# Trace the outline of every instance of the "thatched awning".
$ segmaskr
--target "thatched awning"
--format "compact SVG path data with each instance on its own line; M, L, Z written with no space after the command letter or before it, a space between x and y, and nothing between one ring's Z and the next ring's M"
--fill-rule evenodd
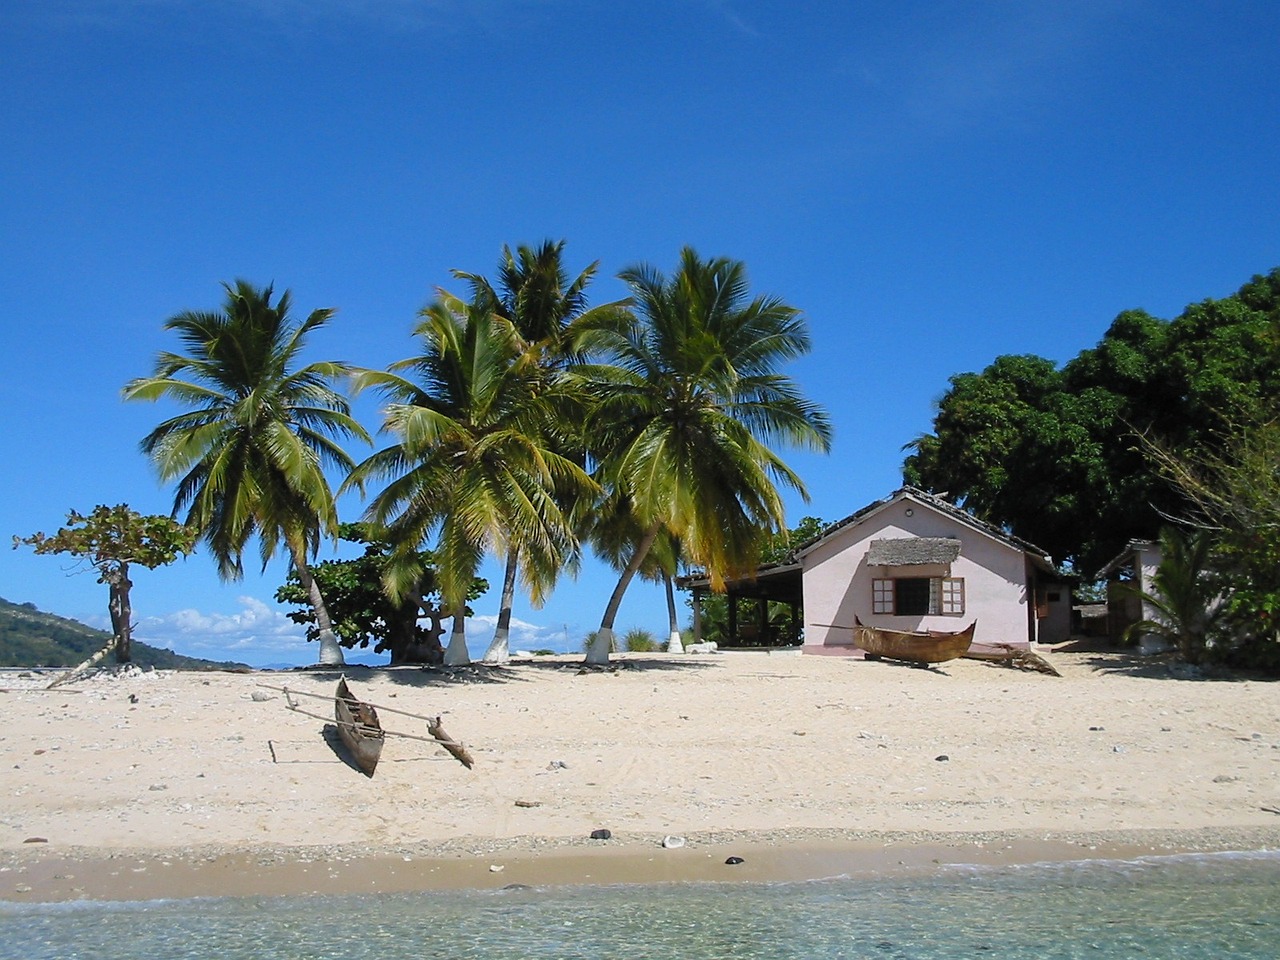
M872 541L867 556L867 563L871 565L886 566L938 565L951 564L960 555L961 543L958 539L949 538L907 537Z

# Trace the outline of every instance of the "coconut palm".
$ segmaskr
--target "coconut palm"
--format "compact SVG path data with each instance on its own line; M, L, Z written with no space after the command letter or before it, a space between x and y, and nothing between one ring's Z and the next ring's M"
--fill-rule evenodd
M290 318L291 297L287 291L272 305L272 285L261 289L241 280L225 287L222 312L182 312L169 319L164 327L177 333L187 353L159 353L153 376L131 380L123 390L125 400L173 400L192 409L161 422L140 444L165 482L178 481L173 514L187 510L186 523L199 531L215 556L223 580L236 580L243 576L242 554L250 539L257 536L264 568L283 542L315 613L320 642L320 663L341 665L343 658L320 590L310 572L308 555L314 557L322 534L336 536L337 518L332 490L324 472L327 465L349 470L353 463L337 441L351 436L369 442L367 432L350 416L347 400L330 385L350 371L345 364L329 361L299 365L308 335L330 321L333 310L315 310L300 324Z
M806 496L801 480L770 447L779 443L826 451L832 430L825 412L802 396L793 380L776 372L780 363L808 352L809 340L800 312L774 297L750 297L744 265L728 259L703 260L687 247L671 279L647 264L631 268L619 275L631 290L635 316L618 313L580 332L576 348L607 361L583 366L573 373L592 386L597 400L587 430L603 485L615 495L628 497L641 533L603 615L597 643L588 654L589 662L606 662L617 612L628 584L663 531L680 539L687 561L706 568L713 584L755 568L763 539L772 531L783 529L784 513L778 482Z
M454 270L455 276L470 282L474 300L490 304L495 314L511 323L519 340L518 355L513 361L519 368L516 374L532 384L548 384L573 361L571 332L577 324L589 323L622 309L620 302L589 309L585 290L598 269L594 262L572 280L563 265L564 241L546 241L536 247L520 245L514 253L505 245L498 265L496 289L486 277ZM487 662L504 663L509 657L509 632L517 573L521 563L521 544L514 538L508 544L499 614L493 638L483 658ZM561 569L560 561L545 570L532 567L526 554L523 569L526 582L535 585L531 592L537 594L548 592ZM564 409L555 417L560 426L559 452L580 461L573 451L581 446L567 428L578 418Z
M384 427L397 441L356 467L347 483L362 486L375 478L389 481L371 502L367 518L386 527L392 540L414 549L436 531L434 552L439 588L454 625L444 662L449 665L469 663L464 627L466 595L485 552L518 550L533 570L557 569L578 551L577 540L558 503L557 494L567 490L590 499L597 488L580 466L558 452L554 434L564 389L557 383L532 384L516 362L522 345L511 323L494 312L492 302L483 296L466 302L444 291L423 311L415 332L422 353L391 365L387 371L363 371L354 378L358 390L376 388L390 401L384 412ZM544 581L528 578L536 602ZM387 586L398 588L394 574Z

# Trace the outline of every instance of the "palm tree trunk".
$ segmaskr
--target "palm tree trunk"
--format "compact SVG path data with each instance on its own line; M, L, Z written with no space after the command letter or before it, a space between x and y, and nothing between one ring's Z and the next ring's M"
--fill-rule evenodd
M509 661L509 633L518 563L518 548L511 546L508 552L504 577L500 610L493 638L482 660L486 663L505 663Z
M332 628L332 622L319 587L311 572L305 556L305 549L290 541L289 547L295 569L300 583L307 592L309 602L315 615L320 645L318 663L327 666L340 666L346 664L342 649Z
M609 655L614 643L614 624L624 594L629 584L647 556L662 528L660 521L653 524L646 532L637 546L636 551L623 573L610 598L594 641L587 650L585 661L589 664L604 664L609 662Z
M444 655L444 666L462 666L469 665L471 661L466 645L465 632L465 603L454 610L453 617L453 624L450 639Z
M663 577L665 589L669 621L669 637L667 649L667 653L684 653L678 623L678 617L674 594L672 579L670 575L664 572Z

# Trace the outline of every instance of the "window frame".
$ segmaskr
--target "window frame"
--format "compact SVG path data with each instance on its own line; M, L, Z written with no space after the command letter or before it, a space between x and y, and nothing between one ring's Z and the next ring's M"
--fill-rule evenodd
M965 577L877 577L872 579L872 613L876 615L899 616L935 616L958 617L964 616L967 604ZM903 580L928 581L928 599L926 613L900 613L898 583Z

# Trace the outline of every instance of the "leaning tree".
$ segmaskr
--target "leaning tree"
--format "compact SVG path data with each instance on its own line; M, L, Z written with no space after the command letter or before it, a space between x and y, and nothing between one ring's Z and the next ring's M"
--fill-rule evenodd
M309 555L315 557L322 535L337 536L338 518L325 466L348 470L354 465L337 441L352 437L368 442L368 434L350 415L348 400L331 385L349 373L347 365L329 360L300 364L308 336L331 320L333 310L315 310L299 324L288 315L292 300L287 290L273 305L273 287L258 288L242 280L226 286L222 312L182 311L164 324L177 334L187 353L160 352L152 376L130 381L123 390L125 400L172 400L191 409L163 421L140 444L165 482L177 481L174 515L186 509L186 520L206 541L225 581L243 577L242 554L249 541L257 536L264 568L283 542L315 612L320 640L319 662L332 666L344 662L320 588L310 573Z

